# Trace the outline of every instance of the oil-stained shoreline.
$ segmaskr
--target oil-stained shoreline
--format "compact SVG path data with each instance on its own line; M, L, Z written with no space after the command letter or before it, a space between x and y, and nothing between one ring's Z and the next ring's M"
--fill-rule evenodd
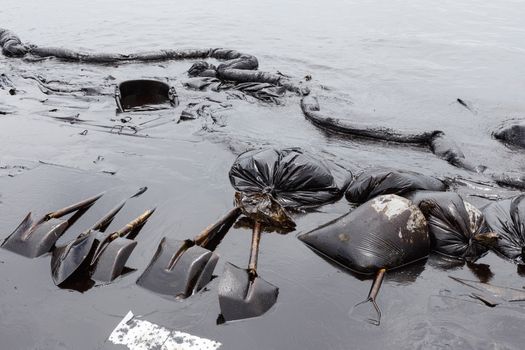
M233 107L224 111L224 127L210 121L174 124L148 129L149 137L140 139L101 132L78 123L65 123L49 116L55 116L104 122L115 117L111 86L116 81L141 77L181 79L188 64L140 65L103 69L50 62L12 64L1 57L0 61L7 71L44 76L85 86L107 87L109 95L102 98L57 96L47 97L31 82L15 78L13 82L22 92L14 96L1 94L2 109L13 113L0 115L2 152L0 160L0 229L5 237L30 209L43 213L52 206L70 203L71 198L110 188L111 196L83 221L79 221L64 240L73 237L123 196L142 185L150 186L146 197L114 226L118 227L148 204L159 206L147 236L139 236L139 245L129 264L143 270L163 234L182 239L202 229L202 222L212 222L231 206L232 192L226 174L237 153L257 145L302 146L357 171L375 165L393 166L442 177L456 175L475 180L483 179L453 167L425 151L377 143L367 144L325 135L303 119L295 96L274 107L229 100ZM386 316L379 330L347 316L347 311L369 291L369 281L361 282L319 259L292 235L267 235L263 239L261 274L281 288L277 307L262 318L216 327L218 308L213 280L210 290L180 303L158 297L133 285L137 274L128 275L111 285L81 294L58 290L49 279L49 256L31 261L0 250L0 270L3 278L0 335L7 348L105 348L104 340L129 309L155 323L220 341L226 349L244 349L248 343L262 349L377 348L387 343L394 348L419 347L490 348L497 344L505 348L521 348L521 325L525 316L523 308L516 303L489 308L463 295L468 291L448 278L448 274L467 279L478 279L477 272L494 284L520 287L525 283L516 266L488 253L479 263L491 266L474 270L432 258L425 264L388 276L379 299ZM204 46L206 40L256 53L267 66L297 76L310 73L318 82L333 88L320 100L323 108L339 112L352 107L365 113L355 113L363 121L399 127L428 126L444 128L476 163L503 170L523 170L523 155L492 140L489 133L499 124L524 114L518 99L519 84L511 68L517 55L516 32L512 30L515 9L509 3L491 7L507 19L505 28L482 13L489 5L464 6L448 4L441 9L451 18L468 27L458 34L452 22L434 31L418 20L403 25L402 29L418 28L429 36L419 36L410 31L389 35L380 33L377 19L370 22L373 32L362 31L358 17L343 22L353 12L369 20L375 16L394 18L404 11L440 21L439 16L400 4L398 8L357 8L351 4L343 12L339 4L330 10L323 4L321 17L333 15L326 35L335 35L338 25L350 26L349 48L340 54L348 63L317 53L310 45L299 48L288 32L304 39L313 32L294 31L294 22L285 25L282 42L293 47L287 51L279 44L250 44L226 30L203 40L202 32L220 23L208 21L198 35L178 27L189 22L187 18L169 27L173 19L160 19L167 29L158 28L159 36L149 47L166 43L168 28L190 46ZM247 260L250 231L238 229L231 231L220 250L219 272L225 260L241 265ZM305 232L346 212L349 206L343 201L299 219L297 232ZM34 36L10 15L5 25L36 41L59 39L59 32L46 22ZM94 47L80 23L62 38L73 46L72 37L83 38L79 46ZM27 22L33 21L40 5L32 10L7 2L5 11L28 11ZM125 40L142 39L141 34L119 32L118 47L127 48ZM95 34L108 48L111 35L103 26ZM202 100L203 94L180 89L186 99ZM459 192L480 192L481 185L470 182ZM272 24L271 13L259 7L261 21ZM477 111L475 115L455 102L459 96ZM470 44L482 35L490 30L495 37L485 36L485 45ZM305 9L317 6L309 4L297 10L304 21L311 18ZM482 191L490 195L508 196L512 193L491 189ZM153 24L148 10L141 28ZM77 170L42 164L38 161L81 169ZM350 95L354 105L338 102ZM337 48L343 40L322 44ZM400 58L415 57L410 65ZM123 13L105 17L122 19ZM225 99L222 94L212 94L214 98ZM300 62L285 59L296 58L303 55ZM498 45L491 41L504 37Z

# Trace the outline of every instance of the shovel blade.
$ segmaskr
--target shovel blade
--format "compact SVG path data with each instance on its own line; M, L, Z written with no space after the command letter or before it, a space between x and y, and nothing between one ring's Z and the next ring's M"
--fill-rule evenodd
M95 241L97 231L89 231L89 234L81 235L64 246L58 247L53 251L51 262L52 279L57 286L64 282L78 270L79 270L82 265L88 265L89 260L88 258L92 251Z
M192 246L186 249L187 243L186 241L175 240L164 237L161 241L155 254L152 260L144 272L139 278L136 283L145 288L160 294L173 296L181 298L187 298L200 290L211 280L213 271L218 260L218 256L214 253L199 246Z
M38 222L34 222L30 212L18 227L2 243L2 247L15 253L31 258L37 257L49 252L53 247L55 243L61 236L69 226L68 221L60 219L50 219L46 221L42 220Z
M259 316L265 313L276 303L278 295L278 288L270 283L259 277L251 278L249 272L230 263L226 263L222 277L219 283L219 302L222 315L225 321L229 321L250 318Z
M137 245L137 242L126 238L117 238L106 246L95 262L95 268L91 278L94 280L104 282L111 282L121 274L129 257Z

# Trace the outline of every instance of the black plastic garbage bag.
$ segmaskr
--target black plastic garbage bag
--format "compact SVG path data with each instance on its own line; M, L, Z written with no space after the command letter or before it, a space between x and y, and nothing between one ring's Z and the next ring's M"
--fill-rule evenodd
M468 261L474 261L486 253L492 245L496 243L498 236L489 230L485 224L485 220L483 214L479 210L456 193L450 192L416 191L405 196L419 207L427 219L432 248L435 251L444 255L464 259Z
M396 195L383 195L368 201L349 213L340 217L298 237L303 242L326 257L356 272L363 274L371 274L376 272L380 269L390 269L402 266L427 257L430 250L430 242L426 220L422 212L411 201Z
M500 129L493 133L494 137L507 144L517 147L525 148L525 122L520 124L515 124L504 127Z
M513 260L519 263L525 263L525 194L523 194L512 198L498 201L490 204L484 208L483 212L488 226L492 230L500 236L500 238L495 246L493 247L495 251L505 257Z
M351 202L358 203L362 203L377 196L387 194L396 194L400 195L417 190L443 191L447 188L443 182L433 177L414 172L383 168L372 168L360 174L348 188L345 194L346 199Z
M238 191L236 198L237 203L249 217L260 214L269 218L286 209L298 209L318 206L339 199L342 195L352 175L348 170L341 168L334 164L317 159L300 149L296 148L278 149L268 148L266 149L248 151L238 156L231 168L229 175L232 186Z

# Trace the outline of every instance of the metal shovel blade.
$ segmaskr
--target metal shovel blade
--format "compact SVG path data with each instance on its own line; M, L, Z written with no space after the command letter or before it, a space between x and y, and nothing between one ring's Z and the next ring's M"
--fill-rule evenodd
M51 271L53 280L56 285L60 285L64 282L78 270L83 265L89 266L89 257L94 254L97 247L97 243L105 240L109 236L104 232L119 212L124 206L128 199L138 197L146 191L148 187L143 187L135 194L122 202L111 210L103 217L89 230L82 233L77 237L65 245L54 249L51 261Z
M121 274L129 257L137 245L137 242L130 239L119 237L109 243L100 254L95 262L95 268L91 278L94 280L104 282L111 282Z
M82 234L64 246L58 247L53 251L51 262L51 266L52 278L56 286L59 285L76 272L82 264L89 261L88 257L92 252L94 244L98 231L87 231L86 233Z
M31 213L29 213L22 222L9 237L5 239L2 245L3 248L30 258L34 258L44 254L50 251L56 242L69 226L68 220L59 219L52 219L38 223L33 221Z
M229 321L243 319L260 316L270 309L276 303L278 295L278 287L277 287L257 276L253 278L247 270L238 267L230 263L226 263L223 274L220 281L218 289L220 309L225 321Z
M38 220L34 221L30 212L22 222L2 243L2 247L15 253L31 258L35 258L51 251L55 243L67 229L71 225L96 201L103 195L100 194L56 211L45 215ZM76 212L70 219L59 219L63 216L76 211Z
M161 294L184 298L188 297L200 290L211 280L212 274L218 260L218 256L211 251L196 245L188 247L191 242L171 239L164 237L161 241L155 254L152 260L144 272L135 283L147 289Z
M136 230L140 230L150 216L155 210L148 210L116 232L110 233L101 232L100 230L92 229L83 233L65 246L54 249L51 262L52 276L56 285L59 285L79 271L84 271L83 267L90 268L93 266L92 262L97 260L98 257L111 242ZM99 222L104 222L113 218L123 205L123 204L114 209ZM97 223L95 227L101 226Z

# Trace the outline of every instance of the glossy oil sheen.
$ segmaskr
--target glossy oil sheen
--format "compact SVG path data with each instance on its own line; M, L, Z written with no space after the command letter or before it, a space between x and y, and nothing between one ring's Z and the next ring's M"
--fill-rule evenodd
M487 179L455 168L423 149L331 137L304 120L297 97L290 95L278 106L228 98L225 93L190 91L181 85L192 62L170 62L95 66L57 62L53 59L34 62L0 57L0 70L8 73L18 91L12 96L0 89L0 106L15 113L0 116L0 233L7 237L30 209L37 216L80 197L109 190L59 241L62 245L87 228L137 186L149 186L148 192L125 208L109 229L118 228L150 206L158 208L139 236L128 266L139 270L81 294L56 288L50 276L48 255L32 260L0 249L0 338L5 349L110 349L107 337L130 309L153 323L218 341L224 349L374 349L381 348L522 349L525 308L519 302L490 308L466 296L472 291L450 279L447 275L521 288L525 283L522 269L490 253L471 266L431 256L427 263L389 272L378 298L383 314L380 328L349 317L348 310L367 295L371 281L362 281L319 258L295 237L349 211L345 200L297 218L297 231L287 235L265 234L260 254L260 275L280 289L277 304L262 317L218 326L217 277L201 292L181 302L151 292L136 285L135 280L145 268L163 236L184 241L232 208L233 192L226 174L238 153L256 146L301 147L357 172L370 166L390 166L438 177L459 176L481 181ZM442 130L456 141L470 161L501 171L525 171L525 156L490 137L493 130L525 116L524 43L523 15L525 8L523 1L339 1L166 1L40 1L1 0L0 25L17 33L24 42L98 51L127 52L168 48L226 47L258 56L261 70L286 73L298 79L310 74L323 111L362 123L414 130ZM165 124L142 130L147 137L131 137L105 132L115 119L114 86L127 79L167 79L175 86L181 103L177 109L158 112ZM250 230L233 228L216 251L221 257L215 272L220 275L226 261L243 267L249 255ZM215 120L204 118L179 123L171 122L189 102L202 102L206 96L231 104ZM101 94L44 95L34 81L21 76L40 75L62 87L98 89ZM482 184L458 188L464 194L480 193ZM482 193L509 195L509 191L492 188ZM152 119L151 115L133 115L134 123ZM483 203L476 196L472 204ZM457 102L459 97L470 109Z

